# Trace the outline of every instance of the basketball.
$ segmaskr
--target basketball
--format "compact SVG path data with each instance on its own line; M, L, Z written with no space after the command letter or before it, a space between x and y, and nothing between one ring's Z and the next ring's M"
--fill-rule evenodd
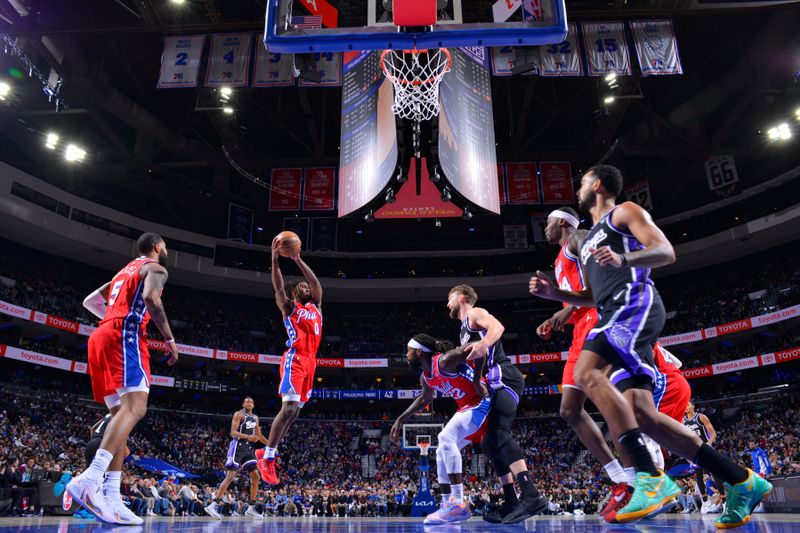
M298 235L291 231L283 231L276 236L276 239L280 242L279 253L282 257L291 257L299 253L302 243Z

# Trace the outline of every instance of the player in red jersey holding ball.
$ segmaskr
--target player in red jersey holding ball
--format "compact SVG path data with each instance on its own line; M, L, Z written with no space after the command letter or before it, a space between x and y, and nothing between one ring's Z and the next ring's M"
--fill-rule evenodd
M93 460L85 472L70 481L66 488L73 498L104 522L122 525L142 524L142 519L130 511L123 503L120 496L120 476L129 434L146 412L149 390L151 382L146 327L151 317L164 338L171 356L168 362L172 366L178 359L178 350L160 297L168 276L165 266L167 259L167 247L162 238L154 233L145 233L137 241L138 258L132 261L116 274L113 279L88 296L83 305L101 320L99 327L91 334L88 345L88 368L95 400L105 404L113 415L104 432L102 440Z
M299 415L301 408L310 398L313 387L317 351L321 340L322 324L321 304L323 291L320 282L313 272L297 253L291 256L302 272L305 280L293 281L284 286L284 281L279 265L281 242L276 236L272 244L272 271L271 275L276 298L276 303L281 311L285 328L288 334L287 349L283 355L281 363L279 393L282 398L281 410L272 422L266 447L256 450L257 466L263 480L272 485L278 484L279 480L275 470L275 459L277 447Z

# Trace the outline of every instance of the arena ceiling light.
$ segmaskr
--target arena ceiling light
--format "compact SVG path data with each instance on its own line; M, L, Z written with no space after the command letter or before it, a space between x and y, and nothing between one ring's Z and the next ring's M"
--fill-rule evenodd
M53 150L56 148L60 138L57 134L53 133L47 133L45 141L45 145L48 149Z
M4 82L0 82L0 100L5 100L5 98L9 95L11 91L11 87L8 83Z
M783 123L779 125L771 128L767 132L768 139L772 141L782 140L783 141L790 139L792 137L792 133L788 123Z
M616 80L617 76L616 72L611 72L604 77L605 81L610 84L612 83Z
M226 114L233 114L234 110L233 108L229 106L225 106L224 108L223 106L223 112Z
M227 86L223 86L220 90L220 94L224 97L230 97L232 93L232 88Z
M603 103L607 105L611 104L615 101L615 97L610 95L604 98Z
M86 151L77 146L73 144L69 144L66 148L64 155L65 159L70 162L79 162L83 161L86 155Z
M185 4L185 0L171 0L171 3L177 5L181 5Z
M795 111L795 115L798 120L800 120L800 107L798 107Z

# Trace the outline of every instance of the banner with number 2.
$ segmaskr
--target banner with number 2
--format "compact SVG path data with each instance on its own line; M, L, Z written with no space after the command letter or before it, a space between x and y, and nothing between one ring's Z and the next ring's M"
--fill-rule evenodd
M157 84L157 88L173 88L196 87L199 69L205 41L205 35L167 36L164 41L159 80Z
M251 53L252 33L237 33L235 34L217 34L213 35L209 54L206 79L206 86L217 86L222 85L234 87L247 86L249 81L249 66Z

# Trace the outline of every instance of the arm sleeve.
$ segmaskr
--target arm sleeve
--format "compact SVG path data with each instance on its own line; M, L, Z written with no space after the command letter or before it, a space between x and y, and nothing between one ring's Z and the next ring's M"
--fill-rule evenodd
M95 290L84 299L83 304L84 307L99 319L103 319L106 312L106 303L105 299L99 291Z

